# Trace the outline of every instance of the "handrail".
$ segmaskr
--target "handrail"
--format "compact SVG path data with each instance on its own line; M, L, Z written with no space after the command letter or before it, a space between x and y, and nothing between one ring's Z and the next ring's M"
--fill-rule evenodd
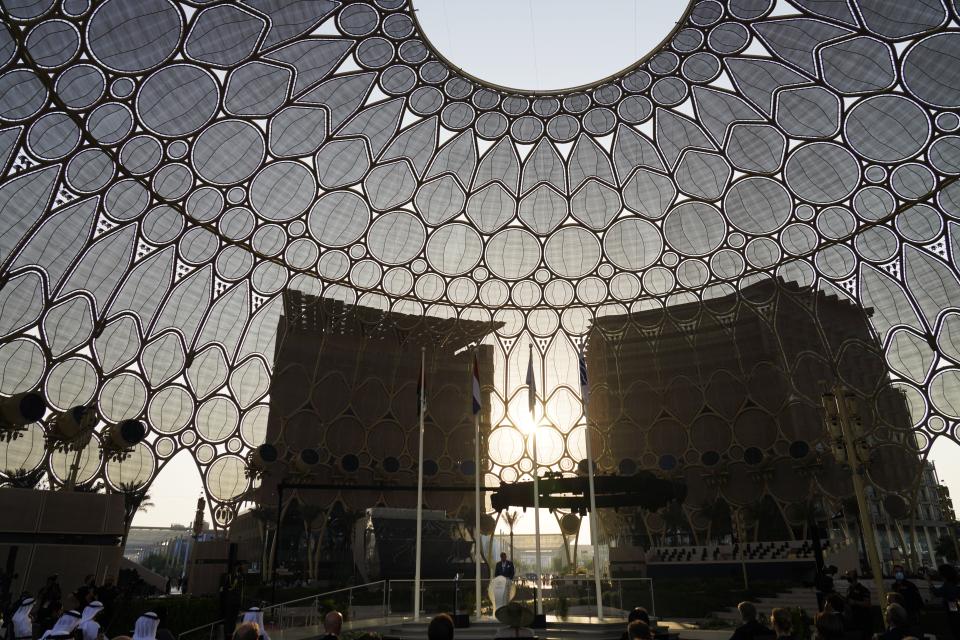
M383 584L386 586L387 580L379 580L358 585L340 588L335 590L328 591L280 603L269 605L262 608L264 612L270 609L289 605L306 600L313 600L337 593L374 586L374 585Z
M389 581L383 580L370 582L319 593L308 596L266 606L261 609L266 612L272 609L286 607L293 604L309 600L316 600L333 594L365 588L383 583L385 590ZM205 629L212 629L224 621L220 619L182 632L177 635L177 639L180 640L186 636Z

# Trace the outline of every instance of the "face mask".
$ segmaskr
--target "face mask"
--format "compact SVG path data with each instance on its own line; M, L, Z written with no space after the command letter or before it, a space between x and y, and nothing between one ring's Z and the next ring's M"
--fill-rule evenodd
M896 580L898 580L899 581L904 579L904 573L902 572L896 572L895 575Z

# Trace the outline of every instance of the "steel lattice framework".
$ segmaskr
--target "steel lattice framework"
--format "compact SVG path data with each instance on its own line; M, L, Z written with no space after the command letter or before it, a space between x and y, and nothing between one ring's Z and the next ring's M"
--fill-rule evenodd
M960 291L956 255L960 248L960 6L935 0L700 0L667 41L639 64L595 85L555 94L520 93L485 84L454 69L429 45L405 0L188 2L172 0L4 0L0 50L0 394L42 388L54 410L95 403L106 422L143 417L151 433L128 460L101 462L94 442L84 457L80 480L146 486L173 455L189 448L224 526L248 485L244 456L263 441L281 292L286 287L385 310L506 323L493 339L496 383L490 442L490 481L513 481L532 468L516 425L527 409L523 388L528 344L533 342L548 428L540 443L541 462L569 473L585 454L575 350L595 317L721 297L774 275L872 307L872 323L899 388L906 394L921 452L937 437L960 438ZM45 452L39 423L18 440L0 445L0 467L7 472L47 465L58 478L66 472L66 455Z

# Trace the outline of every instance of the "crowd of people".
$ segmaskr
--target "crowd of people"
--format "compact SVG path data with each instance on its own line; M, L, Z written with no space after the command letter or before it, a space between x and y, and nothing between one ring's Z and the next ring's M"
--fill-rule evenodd
M907 578L904 567L894 566L894 578L882 603L882 629L876 628L871 591L860 582L857 571L849 571L843 576L848 585L844 594L834 589L830 570L818 577L817 592L820 610L813 621L816 640L916 640L925 636L920 611L941 609L946 615L947 627L954 640L960 640L960 585L957 571L952 565L943 565L936 571L943 584L933 585L933 576L925 574L932 598L929 604L925 604L918 586ZM760 623L755 605L749 602L742 602L737 606L743 622L731 636L731 640L793 640L793 619L790 611L783 609L772 609L769 626Z
M93 640L99 635L89 630L100 627L94 619L107 620L112 619L120 592L112 577L107 577L98 585L94 575L88 575L77 589L65 595L59 583L59 575L49 575L35 597L26 591L14 600L9 590L10 579L0 579L0 614L4 620L0 630L0 638L7 640L28 640L32 638L42 638L59 637L65 628L70 627L70 633L77 629L82 629L83 640ZM76 624L70 626L75 619Z

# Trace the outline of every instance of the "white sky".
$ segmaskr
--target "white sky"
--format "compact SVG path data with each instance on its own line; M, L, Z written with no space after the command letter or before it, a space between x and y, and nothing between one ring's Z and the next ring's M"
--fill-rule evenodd
M561 89L592 82L624 69L658 45L672 29L686 7L687 0L589 0L589 12L583 0L414 0L417 16L427 37L444 56L470 74L495 84L529 90ZM149 490L156 507L137 516L134 524L140 526L165 526L171 523L190 524L202 488L199 471L187 454L180 454L168 463ZM960 447L945 439L939 439L933 448L931 460L935 462L939 476L955 497L960 498ZM554 519L544 511L540 524L544 533L559 532ZM528 533L533 531L532 511L518 525L518 532Z

